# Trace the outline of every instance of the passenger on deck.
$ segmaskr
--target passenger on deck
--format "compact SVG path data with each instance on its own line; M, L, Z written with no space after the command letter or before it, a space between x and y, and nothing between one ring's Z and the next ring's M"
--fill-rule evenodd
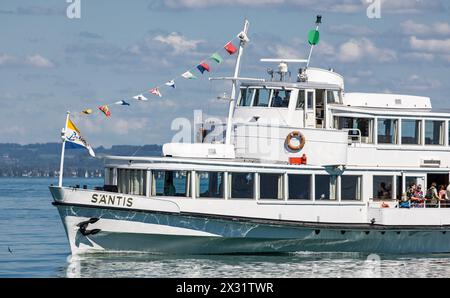
M413 207L419 207L419 208L423 207L424 199L424 195L422 190L422 186L420 184L418 185L417 185L416 189L415 189L413 197L411 198L411 202Z
M282 107L282 103L283 101L281 97L279 95L279 91L274 91L274 93L272 101L272 107Z
M391 199L391 194L390 189L387 188L385 182L381 182L380 185L380 187L378 191L378 198L381 199Z
M439 188L439 192L438 194L440 203L440 207L444 207L443 208L447 207L447 201L446 186L444 185L440 185Z
M427 198L427 203L431 204L431 206L437 207L437 204L440 199L438 193L436 186L437 185L434 181L431 185L431 186L427 191L426 200Z

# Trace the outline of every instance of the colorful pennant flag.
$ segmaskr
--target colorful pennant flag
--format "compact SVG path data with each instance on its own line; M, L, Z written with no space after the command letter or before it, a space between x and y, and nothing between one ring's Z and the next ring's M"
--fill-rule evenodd
M137 95L133 97L134 99L142 101L146 101L148 100L144 95L140 94L141 95Z
M130 106L130 104L124 100L120 100L120 101L115 102L115 104L119 105Z
M214 53L210 58L219 64L221 64L223 62L223 58L217 53Z
M173 80L171 80L165 83L165 85L169 87L175 88L175 81Z
M149 90L150 93L156 95L160 97L162 97L162 95L158 88L153 88Z
M81 135L80 131L78 129L70 119L68 119L67 125L64 134L64 140L66 143L66 148L71 149L78 149L83 148L88 150L89 154L93 157L95 157L95 154L92 148Z
M227 43L224 47L227 52L231 55L235 54L237 51L236 47L233 45L231 41Z
M183 77L187 79L196 79L198 78L189 71L188 71L184 73L183 72L182 77Z
M204 71L210 72L210 67L207 63L204 62L200 63L198 66L197 64L197 68L203 75Z
M93 114L91 113L93 112L92 109L86 109L84 110L80 113L87 115Z
M103 106L99 106L98 109L104 113L106 117L110 117L111 113L110 113L108 105L101 105Z

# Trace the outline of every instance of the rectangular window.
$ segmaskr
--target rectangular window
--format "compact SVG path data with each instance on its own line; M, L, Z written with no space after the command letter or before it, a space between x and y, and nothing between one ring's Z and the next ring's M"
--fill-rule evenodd
M298 93L298 97L296 105L296 109L304 109L305 105L305 90L299 90Z
M241 88L241 93L240 97L239 106L250 106L252 101L255 90L256 89L250 88Z
M402 136L401 141L402 139L402 144L413 144L417 145L421 144L421 120L407 119L402 119Z
M336 200L336 188L337 176L331 175L315 175L315 200Z
M216 172L196 172L197 179L196 182L196 188L197 192L196 197L203 198L224 198L223 191L224 173Z
M283 174L269 174L263 173L259 174L260 194L260 199L283 199L284 195L283 194Z
M426 120L425 123L425 144L428 145L444 145L444 121L438 121Z
M289 106L289 102L291 91L287 90L274 90L273 93L271 102L270 106L273 107L279 107L286 108Z
M313 99L314 101L314 91L308 91L307 94L307 109L313 109L314 104Z
M240 199L254 199L254 173L230 173L230 180L231 198Z
M373 143L373 119L367 118L340 117L335 117L335 128L340 129L350 129L349 134L349 139L352 141L357 141L361 140L362 143Z
M327 103L340 103L339 96L339 91L335 90L335 91L328 90L327 93Z
M362 191L362 176L344 175L342 176L341 177L341 200L356 200L360 201L362 198L361 189Z
M112 185L116 185L117 183L115 180L115 175L116 169L114 168L105 168L104 180L104 184L109 186Z
M145 195L147 171L145 170L123 169L118 169L118 192L128 194L141 195Z
M294 200L310 200L311 198L310 194L311 192L311 175L297 175L291 174L293 175L288 175L289 193L289 198L287 199Z
M397 200L401 200L402 196L403 182L402 176L397 176L395 177L396 181L396 198Z
M381 144L398 144L397 135L398 137L398 120L396 119L391 119L379 118L378 121L378 143Z
M393 176L373 176L373 198L376 199L381 199L388 200L392 198L392 190Z
M253 102L253 106L262 107L268 107L271 96L271 89L256 89L255 97Z
M190 196L190 171L174 171L154 170L153 172L152 195L161 196L171 196L186 197Z

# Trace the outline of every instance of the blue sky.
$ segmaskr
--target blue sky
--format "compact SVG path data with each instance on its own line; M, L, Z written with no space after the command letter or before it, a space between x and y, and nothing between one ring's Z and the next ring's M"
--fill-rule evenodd
M242 76L265 77L265 65L261 65L258 59L267 57L304 58L308 55L307 32L314 27L315 14L322 14L321 41L312 58L312 67L333 68L346 77L346 92L386 92L430 96L435 109L450 108L450 18L448 0L382 0L380 19L369 19L366 14L367 0L227 0L141 0L129 1L107 0L81 0L81 19L69 19L66 15L66 0L2 0L0 4L0 132L0 142L28 143L58 141L66 110L77 111L128 98L162 83L182 73L213 53L240 31L245 17L250 21L250 41L243 59ZM149 95L149 102L135 102L129 107L112 106L112 118L107 119L99 113L74 120L87 140L94 145L163 143L169 141L174 133L171 129L172 118L181 117L193 118L193 109L201 109L208 114L226 116L227 104L215 98L225 91L229 92L229 84L221 82L210 83L205 75L196 81L178 81L176 90L162 89L163 97L159 98ZM212 76L231 75L234 56L230 56L220 68L213 64Z

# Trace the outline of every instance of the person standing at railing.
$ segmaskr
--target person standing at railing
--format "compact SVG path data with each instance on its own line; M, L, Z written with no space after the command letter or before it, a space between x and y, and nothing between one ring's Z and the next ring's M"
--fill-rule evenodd
M436 186L438 185L434 182L432 182L431 186L427 191L427 196L426 194L427 203L428 201L431 205L431 207L437 207L440 200L440 199Z

